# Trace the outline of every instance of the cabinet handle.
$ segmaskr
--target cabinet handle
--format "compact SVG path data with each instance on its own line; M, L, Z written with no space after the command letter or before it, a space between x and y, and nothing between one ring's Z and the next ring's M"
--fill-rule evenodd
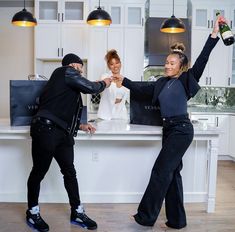
M62 13L62 23L64 20L64 13Z
M230 76L228 79L228 84L230 87Z
M58 13L58 22L60 22L60 13Z
M231 19L230 26L231 30L233 28L233 24Z
M210 21L208 19L208 28L210 28Z
M220 126L219 125L219 119L220 118L216 117L216 127Z
M208 77L206 77L206 86L208 83Z
M61 49L62 55L63 58L63 48Z
M59 58L59 47L57 51L58 56Z
M210 119L206 118L198 118L199 121L208 121Z
M211 20L211 28L213 28L213 20Z
M209 77L209 82L210 80L209 85L211 85L211 77Z

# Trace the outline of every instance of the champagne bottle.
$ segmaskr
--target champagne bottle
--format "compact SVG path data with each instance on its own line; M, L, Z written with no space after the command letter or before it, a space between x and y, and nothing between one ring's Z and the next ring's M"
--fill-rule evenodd
M230 28L226 22L219 22L219 28L220 34L224 44L227 46L232 45L234 42L235 41L234 36ZM217 11L216 16L220 15L219 11L218 13Z

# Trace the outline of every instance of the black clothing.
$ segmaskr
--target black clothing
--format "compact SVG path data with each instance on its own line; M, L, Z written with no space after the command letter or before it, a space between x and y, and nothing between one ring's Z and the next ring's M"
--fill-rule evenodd
M160 94L159 95L159 103L162 117L169 117L178 115L187 114L187 98L186 93L181 83L178 79L174 78L171 78L163 88Z
M96 82L92 82L80 76L80 73L70 66L65 67L61 67L55 70L44 89L40 99L39 109L31 124L30 133L32 140L32 151L33 167L28 180L28 207L31 208L38 205L38 201L40 189L40 184L49 168L53 157L56 160L64 177L64 185L68 194L70 204L72 209L76 209L80 204L80 200L75 168L74 167L74 148L73 150L74 140L73 136L76 136L77 130L79 126L82 107L82 101L80 92L85 93L98 93L104 90L106 86L105 81Z
M81 115L83 106L80 92L81 93L88 94L98 93L102 92L105 88L105 84L103 81L97 82L92 82L81 76L79 72L73 68L69 66L64 66L56 69L52 74L40 97L40 103L39 107L38 112L34 117L43 117L51 120L65 130L70 134L76 136L80 122Z
M182 161L183 156L193 140L193 127L188 117L183 110L183 115L177 115L181 112L176 111L177 114L170 117L163 117L163 130L162 147L153 167L151 174L150 180L138 208L138 212L134 217L137 223L147 226L153 226L159 214L163 202L165 197L165 204L167 221L166 225L173 228L179 229L185 227L187 223L186 218L183 201L183 187L180 172L183 166ZM212 50L220 38L213 39L209 36L203 49L192 68L187 71L182 73L178 78L185 91L178 92L179 98L183 99L185 96L188 100L195 95L200 88L198 82L202 74ZM151 99L154 104L158 107L160 101L160 111L164 103L164 100L161 95L163 90L170 79L169 77L163 77L146 86L141 86L133 82L126 78L122 81L123 86L127 87L137 95L147 99ZM168 90L173 92L176 86L172 85ZM187 108L187 101L182 101L185 105L181 108ZM170 109L169 105L163 107ZM170 101L165 101L166 105Z
M209 36L204 46L202 51L192 67L187 72L183 72L179 77L178 80L180 80L186 92L187 98L188 100L195 95L200 88L198 84L200 78L203 72L209 58L209 56L212 50L215 46L219 39L218 37L214 39ZM152 102L158 106L159 106L159 102L158 97L162 89L170 78L168 77L161 77L155 82L146 86L144 86L140 87L138 84L134 85L129 79L125 78L124 79L122 83L123 85L143 98L153 99L152 100Z

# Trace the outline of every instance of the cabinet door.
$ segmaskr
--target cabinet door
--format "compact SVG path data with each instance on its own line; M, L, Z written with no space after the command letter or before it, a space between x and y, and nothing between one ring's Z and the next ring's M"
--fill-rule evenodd
M210 85L213 86L222 87L226 87L230 85L229 64L230 60L230 56L231 46L225 46L221 39L220 39L217 44L215 48L212 51L210 55L209 62L209 79L211 80Z
M54 59L62 56L60 48L61 47L60 42L60 25L58 24L39 24L35 29L35 57L38 59Z
M193 6L193 14L192 21L193 21L192 25L193 29L202 29L200 30L206 29L204 30L212 29L217 16L216 15L217 12L221 12L219 13L227 18L229 17L229 12L228 8L221 7L220 4L217 8L217 6L202 6L206 4L201 4L198 6Z
M124 65L125 63L124 71L124 75L132 80L139 81L141 81L143 77L144 56L144 32L142 28L125 28L124 35Z
M235 84L235 43L231 46L230 47L230 54L229 59L230 57L229 64L229 77L231 78L230 80L231 86L233 86L234 88Z
M112 22L111 27L118 26L123 26L124 24L124 6L122 5L111 4L108 8L108 12L109 12L112 19Z
M59 21L60 14L59 16L60 9L60 2L57 0L36 0L35 3L35 15L38 21L38 23L54 23Z
M192 67L201 52L207 39L209 35L210 34L206 31L203 31L194 29L193 28L192 33L191 42L192 40L191 49L191 59ZM206 86L210 85L209 72L209 65L208 62L201 77L199 83L202 86Z
M203 86L226 87L230 85L230 80L229 69L231 46L225 46L222 41L223 40L220 40L212 51L209 58L208 62L200 80L199 85ZM192 32L192 66L202 50L203 47L210 33L209 32L205 30L201 30L193 29Z
M121 59L123 66L124 52L124 33L122 28L114 27L109 27L107 31L107 50L113 49L117 50L118 53ZM123 67L122 68L123 70Z
M230 156L232 156L235 160L235 143L234 139L235 127L235 115L231 115L230 118L229 136L229 152Z
M144 8L142 4L127 4L125 7L125 24L126 26L135 27L143 27L144 12Z
M218 154L221 155L229 155L229 133L230 123L229 116L227 115L215 115L215 121L216 125L222 132L219 136L219 141Z
M61 44L62 56L63 56L69 53L74 53L81 57L82 59L86 59L88 56L88 36L87 32L88 28L84 25L78 25L66 23L64 23L61 27L61 36L62 40Z
M86 18L86 5L85 1L81 0L64 0L63 2L62 0L61 8L62 20L61 20L62 22L73 23L84 22Z
M100 79L101 75L105 72L106 68L106 64L104 60L105 55L107 51L107 28L105 27L92 27L92 25L89 29L89 52L88 57L89 55L88 66L88 78L93 81Z

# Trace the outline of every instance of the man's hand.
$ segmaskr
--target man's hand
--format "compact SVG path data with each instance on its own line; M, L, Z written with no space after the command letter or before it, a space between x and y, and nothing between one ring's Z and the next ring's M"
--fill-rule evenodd
M104 83L105 81L106 87L107 88L111 85L112 79L110 77L103 79Z
M79 129L83 131L87 132L91 134L94 134L96 130L97 129L90 124L80 124Z

